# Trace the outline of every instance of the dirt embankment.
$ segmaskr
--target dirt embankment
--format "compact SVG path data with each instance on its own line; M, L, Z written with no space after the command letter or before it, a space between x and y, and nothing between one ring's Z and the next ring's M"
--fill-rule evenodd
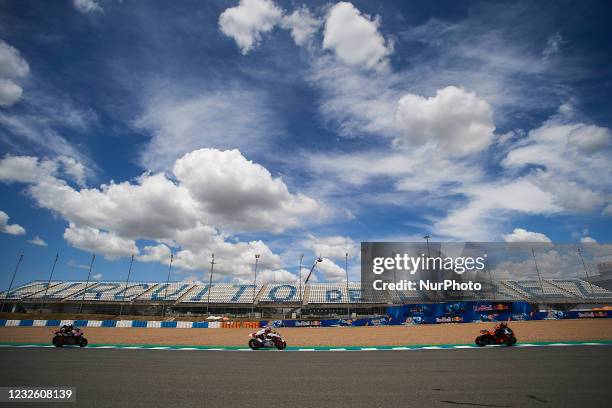
M471 323L469 324L452 324L375 327L299 328L280 329L290 346L355 346L437 344L471 344L481 328L491 328L492 324ZM126 328L83 328L91 344L136 344L183 345L246 346L248 335L254 329L180 329ZM510 324L521 343L543 341L586 341L605 340L612 341L612 319L587 319L579 320L516 322ZM0 327L0 342L46 343L51 340L55 328L39 327Z

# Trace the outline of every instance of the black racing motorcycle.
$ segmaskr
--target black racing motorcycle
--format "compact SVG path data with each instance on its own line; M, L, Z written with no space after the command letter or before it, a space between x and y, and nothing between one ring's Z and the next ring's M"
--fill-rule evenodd
M57 347L62 347L65 345L77 345L80 347L84 347L88 344L88 340L84 337L84 333L79 329L75 329L72 333L68 333L61 331L56 331L52 340L53 345Z

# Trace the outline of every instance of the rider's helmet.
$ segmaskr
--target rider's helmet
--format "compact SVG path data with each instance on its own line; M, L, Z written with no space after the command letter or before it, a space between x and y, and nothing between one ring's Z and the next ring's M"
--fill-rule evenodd
M272 328L268 326L266 327L265 328L265 333L270 333L272 330Z
M508 326L507 322L503 321L499 323L499 328L503 329L507 327Z

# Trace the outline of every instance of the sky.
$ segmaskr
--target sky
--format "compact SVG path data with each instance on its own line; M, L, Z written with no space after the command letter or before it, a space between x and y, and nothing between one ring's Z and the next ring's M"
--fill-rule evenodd
M132 280L165 281L172 255L171 280L207 280L214 253L215 280L251 282L257 253L259 281L296 281L302 253L306 270L321 255L314 278L319 281L346 280L346 261L351 279L358 280L361 241L421 241L427 233L433 241L535 242L604 245L612 240L612 101L611 3L604 1L481 1L399 1L309 2L268 0L206 1L55 0L46 2L0 0L0 288L8 287L20 254L25 255L14 284L48 278L57 253L54 279L85 280L94 253L93 280L124 280L133 254Z

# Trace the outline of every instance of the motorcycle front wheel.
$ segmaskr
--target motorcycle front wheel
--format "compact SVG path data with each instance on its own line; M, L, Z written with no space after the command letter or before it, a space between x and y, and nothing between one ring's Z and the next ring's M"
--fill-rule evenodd
M63 341L61 337L59 336L55 336L52 341L53 345L57 347L62 347L63 345Z
M80 347L84 347L88 344L88 340L86 338L82 337L79 342L79 345Z
M276 347L278 350L282 350L286 348L286 342L284 341L280 342L277 342Z
M259 347L259 342L255 339L251 339L248 344L251 349L253 350L257 350Z
M517 341L516 337L513 336L504 343L508 346L513 346Z
M483 335L479 335L481 336L476 337L475 342L479 347L482 347L488 344L489 343L485 336Z

